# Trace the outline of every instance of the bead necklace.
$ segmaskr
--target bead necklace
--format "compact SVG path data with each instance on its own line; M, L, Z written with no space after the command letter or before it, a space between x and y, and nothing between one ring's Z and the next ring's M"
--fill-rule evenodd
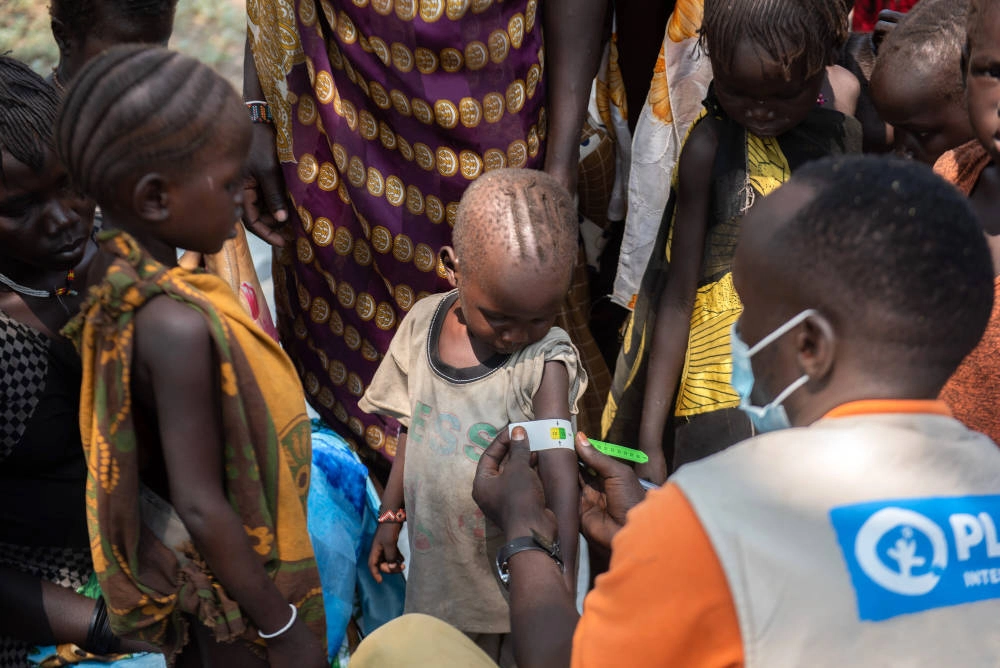
M3 274L0 274L0 282L15 292L27 296L39 298L48 298L66 296L74 296L79 293L73 287L73 283L75 279L75 274L74 270L69 270L66 275L65 279L65 283L62 287L58 287L51 291L41 290L21 285Z

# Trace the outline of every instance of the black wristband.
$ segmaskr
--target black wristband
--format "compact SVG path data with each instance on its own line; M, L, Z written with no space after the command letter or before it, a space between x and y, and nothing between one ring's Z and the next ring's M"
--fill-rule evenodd
M97 599L88 629L84 650L96 655L106 655L118 653L121 647L121 640L112 633L105 600L101 597Z

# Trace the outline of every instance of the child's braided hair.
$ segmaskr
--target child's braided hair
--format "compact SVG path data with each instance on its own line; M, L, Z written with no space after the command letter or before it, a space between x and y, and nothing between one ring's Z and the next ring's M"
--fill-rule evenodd
M144 169L178 174L189 166L195 155L212 140L227 141L239 120L249 123L238 96L229 83L209 67L190 57L159 47L131 44L114 47L92 60L82 69L67 92L55 126L55 147L75 183L105 207L116 187Z
M792 64L804 57L807 78L814 76L827 66L833 64L836 54L848 37L848 21L844 3L827 0L705 0L701 40L716 65L730 72L735 56L737 45L746 40L760 49L762 56L770 57L784 72L786 79L791 76Z
M0 150L7 152L18 161L37 171L44 167L47 152L52 146L52 131L59 103L56 90L25 64L11 57L0 56ZM4 178L0 162L0 179Z

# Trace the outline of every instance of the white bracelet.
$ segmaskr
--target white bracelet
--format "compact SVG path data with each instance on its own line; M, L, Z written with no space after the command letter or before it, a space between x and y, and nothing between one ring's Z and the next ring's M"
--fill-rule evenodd
M295 605L290 603L289 606L291 609L291 616L288 622L281 628L275 632L266 634L262 632L258 629L258 634L261 639L269 640L280 636L288 631L294 624L297 618L297 609Z

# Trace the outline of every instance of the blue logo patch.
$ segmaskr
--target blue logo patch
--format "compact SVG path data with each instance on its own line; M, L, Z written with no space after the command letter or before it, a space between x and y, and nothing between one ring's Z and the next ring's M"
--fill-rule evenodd
M909 613L1000 597L1000 545L997 528L1000 523L1000 495L888 500L836 507L829 514L856 593L860 620L878 621Z

